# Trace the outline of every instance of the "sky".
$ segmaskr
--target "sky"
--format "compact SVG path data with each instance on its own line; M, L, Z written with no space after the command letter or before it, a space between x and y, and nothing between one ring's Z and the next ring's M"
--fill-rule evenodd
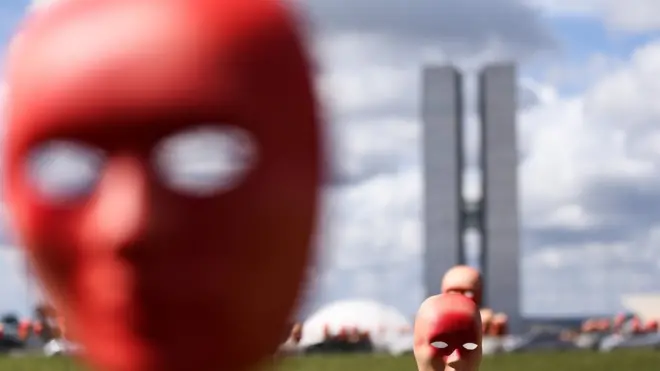
M518 65L520 91L518 127L521 233L522 313L540 316L619 312L621 297L626 294L660 291L660 165L660 105L660 17L660 2L653 0L414 0L298 0L312 32L309 43L320 66L318 89L324 98L329 154L332 158L329 180L326 184L323 217L319 226L320 264L310 297L309 310L339 299L370 298L394 305L407 315L413 313L422 300L421 267L422 242L419 101L421 65L454 63L470 77L488 62L515 61ZM0 252L0 310L25 310L28 300L20 255L5 232L8 247ZM468 169L465 197L477 198L475 94L474 79L467 78ZM6 44L28 1L4 0L0 16L0 42Z

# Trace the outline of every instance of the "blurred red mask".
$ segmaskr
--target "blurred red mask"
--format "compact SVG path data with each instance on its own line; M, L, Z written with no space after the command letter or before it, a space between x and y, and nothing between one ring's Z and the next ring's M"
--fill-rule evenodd
M103 369L127 371L168 370L245 370L276 349L291 314L310 253L320 183L319 126L309 64L293 16L279 1L267 0L72 0L53 5L28 19L10 50L7 75L7 138L4 150L4 185L11 217L36 272L53 301L66 318L71 337L82 343L91 362Z

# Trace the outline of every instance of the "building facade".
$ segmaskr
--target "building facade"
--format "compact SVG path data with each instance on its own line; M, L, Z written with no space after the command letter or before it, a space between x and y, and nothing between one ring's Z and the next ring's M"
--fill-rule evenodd
M426 67L423 71L422 111L423 131L425 249L424 258L424 283L427 296L437 294L440 288L441 276L452 266L465 263L465 249L463 237L467 227L474 228L479 231L481 244L480 268L484 277L485 286L484 295L485 305L495 310L508 313L512 330L522 327L520 295L520 268L519 239L516 117L517 105L516 101L517 83L515 66L510 63L485 67L478 77L478 109L481 133L480 164L482 175L482 197L478 202L467 205L462 196L462 180L465 167L463 156L463 79L459 71L450 66Z
M425 246L423 259L425 296L430 296L438 293L441 278L445 271L463 260L462 217L463 206L461 194L462 190L462 169L463 165L462 142L462 116L463 110L462 77L458 70L450 66L424 68L423 72L422 85L422 99L424 188L424 232Z
M521 304L520 297L520 239L517 165L518 157L516 134L516 95L517 87L515 66L511 65L498 65L486 67L479 76L479 96L478 103L482 138L481 163L483 186L482 211L482 261L481 266L485 284L485 303L494 310L504 312L509 315L512 327L517 327L520 317Z

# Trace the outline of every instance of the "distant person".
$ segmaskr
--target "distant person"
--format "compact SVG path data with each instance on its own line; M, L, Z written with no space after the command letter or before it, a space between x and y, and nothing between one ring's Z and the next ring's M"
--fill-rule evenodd
M59 336L59 331L57 328L57 321L56 323L57 314L54 308L50 305L44 303L40 303L35 309L35 316L37 320L41 326L41 330L38 336L43 340L41 341L47 342Z
M298 322L292 324L288 332L285 341L282 343L297 345L300 341L302 337L302 324Z
M581 324L580 331L583 333L593 333L597 331L598 322L597 324L598 319L590 318L586 320Z
M631 317L623 313L619 313L612 319L611 324L611 328L612 332L616 333L627 332L627 325L629 321L630 318Z
M480 315L475 302L464 296L450 293L430 297L424 301L420 307L415 320L414 331L414 354L419 371L477 371L480 367L482 356L482 339Z
M458 265L448 270L443 277L441 285L441 293L451 293L449 292L459 293L468 297L475 301L475 302L480 308L482 304L482 294L483 286L481 273L476 269L472 267L464 265Z
M67 325L64 316L61 315L56 318L57 327L59 331L59 337L63 339L67 339L67 334L68 336L67 329Z
M630 333L633 334L638 335L644 333L643 328L641 320L637 317L635 315L630 321Z
M371 343L372 340L370 331L368 330L363 330L365 331L360 331L359 336L360 342L363 343Z
M291 332L291 338L294 343L297 344L302 340L303 332L303 324L304 323L298 322L294 324L294 325Z
M608 333L612 331L612 326L611 322L607 319L600 319L596 321L595 326L595 331L601 333Z
M482 308L483 292L483 279L481 273L475 268L465 265L459 265L453 267L447 271L443 277L441 284L441 293L459 293L471 299L482 309L489 309L487 308ZM498 315L500 319L506 319L502 327L508 327L508 317L502 313L493 313L492 310L490 312L492 316ZM491 327L490 319L484 326ZM485 333L490 333L490 331Z
M502 337L508 334L508 316L503 313L497 313L492 316L489 332L490 336L498 337Z
M657 320L654 320L650 319L645 322L643 330L646 333L657 333L659 330L659 324Z
M360 334L360 330L357 327L353 326L354 327L350 327L347 331L347 339L346 339L348 343L356 344L360 342L361 338Z
M33 321L32 326L32 333L35 337L40 338L41 338L43 330L43 326L42 322L37 320L38 321Z
M348 341L350 329L345 326L342 326L339 330L337 334L335 335L334 340L344 343Z
M323 336L324 342L327 342L332 340L333 336L332 331L331 333L330 326L326 324L323 327Z
M482 327L482 331L485 335L486 334L490 333L490 327L493 319L494 313L491 309L487 308L482 308L481 310L480 308L480 312Z
M298 347L302 337L302 324L298 322L292 325L288 336L286 340L280 347L279 351L285 354L292 354L297 353L302 350Z
M643 332L643 328L641 319L637 315L633 314L622 314L617 315L612 322L613 332L623 335L627 335L640 334Z
M31 12L12 40L5 64L6 100L2 179L8 213L38 278L65 319L65 335L83 346L88 362L105 371L242 371L251 369L275 354L294 309L312 249L322 174L321 123L305 36L292 2L283 0L62 0ZM204 319L205 326L193 326L179 319L185 314Z
M24 319L19 322L18 329L18 335L21 340L24 341L29 337L32 331L32 322L28 319Z

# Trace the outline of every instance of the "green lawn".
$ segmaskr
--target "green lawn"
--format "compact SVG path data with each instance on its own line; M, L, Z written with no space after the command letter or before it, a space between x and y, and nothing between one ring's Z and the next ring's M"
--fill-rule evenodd
M582 352L552 353L509 355L486 357L481 371L604 371L610 370L633 371L660 371L660 351L622 351L605 354ZM325 356L321 357L308 357L288 360L282 367L281 371L342 371L365 370L392 371L410 371L415 369L414 360L409 357L394 358L385 356ZM0 358L0 371L76 371L80 369L71 361L63 359L23 358Z
M545 353L537 354L502 355L486 357L480 371L607 371L611 370L632 371L660 371L660 351L636 351L634 352L615 352L607 354L601 354L589 352ZM391 358L392 357L339 356L335 357L304 358L291 360L283 369L287 371L342 371L365 370L392 371L410 371L416 369L414 361L411 357Z

